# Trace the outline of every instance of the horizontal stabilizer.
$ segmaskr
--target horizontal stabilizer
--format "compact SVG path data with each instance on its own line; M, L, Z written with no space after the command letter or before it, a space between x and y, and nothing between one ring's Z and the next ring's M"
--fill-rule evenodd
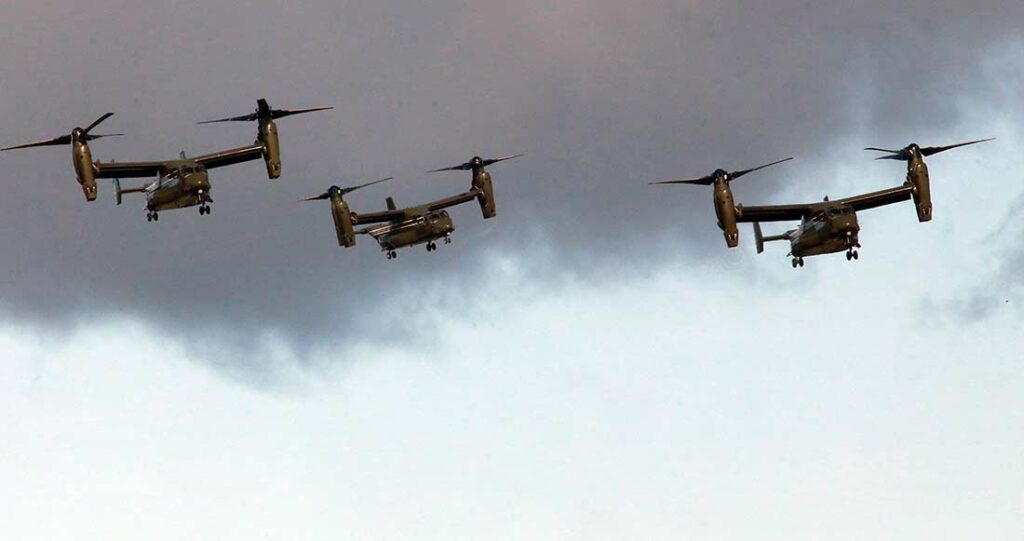
M116 205L122 205L122 195L130 193L139 193L147 191L144 187L133 188L123 189L120 184L120 179L114 177L113 182L115 188L116 198Z
M759 222L753 222L756 246L756 250L758 254L762 253L764 250L764 243L769 242L783 240L790 240L789 232L781 235L764 236Z

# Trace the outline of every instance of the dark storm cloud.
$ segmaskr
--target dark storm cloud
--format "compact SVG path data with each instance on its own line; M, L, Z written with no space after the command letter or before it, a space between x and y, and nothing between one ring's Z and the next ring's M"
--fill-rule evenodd
M407 302L411 322L430 309L431 291L470 296L500 254L522 255L532 271L554 279L567 273L613 279L639 258L666 258L664 239L697 258L721 248L706 189L646 187L647 180L706 174L716 167L743 168L794 154L801 159L743 180L740 201L771 199L795 184L826 190L828 183L805 177L817 163L868 144L896 146L958 126L962 98L986 99L994 82L982 61L989 50L1017 37L1024 10L1019 2L775 2L599 2L298 2L256 8L250 3L167 2L144 7L103 0L84 10L75 2L21 3L0 21L0 50L5 144L59 135L111 109L118 113L101 128L130 134L92 144L97 159L155 159L245 144L253 138L254 125L194 126L194 121L248 112L260 96L279 107L337 106L330 112L281 120L284 176L269 183L259 162L213 172L214 214L201 219L194 209L165 213L159 224L146 224L139 199L114 209L109 185L101 185L101 202L86 205L73 179L67 148L34 149L4 154L5 197L0 205L4 305L13 317L55 329L105 314L125 314L164 326L203 355L245 364L266 349L262 336L278 336L302 352L365 339L393 340L420 334L421 328L403 319L377 318L381 306ZM387 193L408 204L465 188L467 175L421 173L460 162L475 154L494 155L525 151L528 157L494 166L500 216L483 223L474 205L456 210L456 244L437 253L403 252L398 262L386 262L368 238L349 251L336 248L326 204L289 204L343 178L355 182L393 174L397 180L350 196L356 210L380 206ZM901 180L900 170L879 167L864 159L874 188ZM868 138L854 148L835 148L852 135Z

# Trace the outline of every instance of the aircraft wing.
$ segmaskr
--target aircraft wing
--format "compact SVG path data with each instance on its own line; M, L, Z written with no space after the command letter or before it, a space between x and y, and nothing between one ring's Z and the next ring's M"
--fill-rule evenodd
M168 167L168 162L154 161L146 162L95 162L94 166L97 178L132 178L153 177L162 173Z
M814 213L816 204L795 204L789 205L748 206L738 205L736 216L737 222L767 222L790 221L799 221L805 216L809 216Z
M834 203L846 206L851 206L857 211L870 209L900 202L910 199L914 190L913 186L905 185L888 189L855 196L845 198L835 201Z
M201 164L207 169L222 167L255 160L262 159L264 148L262 144L254 144L249 146L226 150L197 157L191 159Z
M474 189L464 193L438 200L419 206L393 210L388 210L369 213L352 213L354 225L399 221L411 218L471 201L477 197L479 191Z
M905 201L911 198L914 187L906 185L830 201L826 201L807 204L758 206L737 206L737 222L758 222L797 221L832 207L851 207L856 211L866 210Z
M395 210L389 210L367 213L362 213L352 212L351 215L354 225L378 223L399 221L407 218L407 214L406 209L399 209Z
M432 212L472 201L480 192L474 189L467 192L435 201L427 204L425 207L428 211Z

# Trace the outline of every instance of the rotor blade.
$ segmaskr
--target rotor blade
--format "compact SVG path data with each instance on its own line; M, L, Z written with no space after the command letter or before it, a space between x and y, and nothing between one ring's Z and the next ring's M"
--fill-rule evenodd
M91 130L111 116L115 114L112 112L108 112L100 117L87 127L83 131L83 135L88 134Z
M251 113L251 114L233 117L197 122L197 124L205 124L222 122L239 121L254 121L258 120L258 115L255 113Z
M889 153L889 155L885 156L876 157L875 160L888 159L902 161L909 161L911 157L910 153L907 148L896 150L887 149L875 147L867 147L863 150Z
M676 184L711 185L714 181L713 177L708 176L696 179L676 180L669 180L653 182L650 182L649 185Z
M301 199L296 202L303 202L328 199L330 196L330 192L325 192L317 196Z
M334 109L334 106L328 107L320 107L295 110L289 110L271 109L271 118L275 119L293 115Z
M119 136L123 136L123 133L117 133L115 134L87 134L82 136L81 139L88 141L106 137Z
M16 149L45 146L54 146L71 144L72 136L70 135L65 135L56 138L7 147L5 148L0 148L0 151L4 151Z
M465 170L469 170L472 168L472 164L469 162L467 162L462 164L455 166L427 171L430 173L442 172L446 171Z
M922 156L928 156L956 148L993 140L996 138L987 138L985 139L977 140L940 147L925 147L920 149Z
M759 170L781 163L788 161L793 159L793 157L789 157L784 159L773 162L768 164L753 168L745 170L734 172L729 173L729 179L733 180L749 173Z
M901 152L897 152L889 155L877 157L876 156L875 160L881 160L886 159L902 161L909 161L909 157L905 153Z
M355 186L343 188L340 190L342 195L353 192L353 191L372 185L387 181L392 179L392 177L385 178L370 182Z
M504 161L523 156L525 154L521 153L520 154L512 155L500 158L483 160L483 166L489 166L499 162Z
M473 170L473 161L471 160L455 166L427 171L431 173L460 170ZM524 153L517 154L493 159L482 160L482 158L479 163L481 168L503 161L523 156ZM479 158L474 158L475 160Z

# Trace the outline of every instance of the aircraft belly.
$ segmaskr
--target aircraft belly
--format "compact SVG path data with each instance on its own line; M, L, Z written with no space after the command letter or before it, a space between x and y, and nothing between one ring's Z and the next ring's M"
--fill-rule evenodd
M831 252L827 247L829 238L827 234L823 229L816 228L806 230L800 235L794 246L793 255L797 257L818 255Z
M184 208L199 205L202 201L198 194L183 192L179 190L174 190L173 193L161 193L157 192L150 197L149 208L152 210L166 210Z
M450 234L454 231L454 226L449 222L410 228L396 227L394 230L382 232L375 236L377 241L383 249L389 250L418 245L442 238Z
M810 256L819 255L838 252L846 249L845 246L838 248L833 244L835 243L828 241L807 247L798 252L797 256Z
M850 244L857 244L857 234L851 236L849 241L845 236L840 236L830 235L823 231L812 235L805 234L801 236L798 244L794 244L793 255L797 257L819 255L845 251L850 248Z

